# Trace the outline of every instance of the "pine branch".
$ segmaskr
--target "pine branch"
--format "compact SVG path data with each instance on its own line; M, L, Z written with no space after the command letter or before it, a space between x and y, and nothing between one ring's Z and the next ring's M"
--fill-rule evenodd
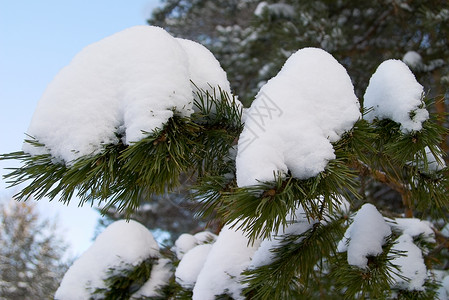
M347 252L340 253L331 260L331 276L335 281L336 287L341 290L345 290L345 299L352 299L358 298L362 299L368 298L379 299L384 299L390 296L391 287L394 283L393 273L406 281L408 279L400 274L399 267L391 262L396 258L404 255L404 253L392 249L396 236L390 235L383 246L383 251L380 255L368 257L368 264L366 270L347 264Z
M160 250L161 255L162 257L171 261L170 266L172 275L166 284L159 287L154 291L156 295L151 297L143 296L138 297L134 294L131 299L140 300L164 300L168 299L179 300L188 300L192 299L193 294L192 289L184 288L180 284L176 282L175 273L176 267L180 264L175 252L173 252L170 248L166 247Z
M373 169L368 166L359 160L354 160L354 167L360 172L361 176L365 176L369 175L375 180L388 186L400 194L402 199L402 202L405 208L405 217L413 217L413 211L411 207L410 196L410 190L405 185L401 183L395 178L386 173L379 170Z
M337 241L344 235L344 228L342 225L344 218L338 218L319 223L315 223L312 228L299 235L291 235L283 236L281 244L279 247L272 250L275 259L272 263L254 269L245 271L246 278L243 282L250 285L244 290L244 294L250 299L292 299L297 297L299 293L305 293L311 281L317 272L316 268L319 263L334 254Z
M268 238L272 232L276 232L288 224L287 216L294 212L300 205L304 208L307 218L321 220L325 211L332 213L334 207L339 205L341 201L341 194L353 197L359 197L355 187L354 173L348 168L344 159L336 159L329 162L324 172L310 179L300 180L290 177L285 177L279 174L274 176L275 182L262 182L256 186L241 188L235 188L231 192L223 193L221 200L223 204L218 207L218 213L222 216L226 223L243 230L247 235L251 242L258 238ZM238 219L241 222L235 223Z
M23 152L17 152L0 155L0 160L12 159L19 160L22 166L14 169L6 177L11 187L24 183L28 183L16 196L18 200L34 195L37 200L47 197L51 200L56 199L67 204L75 196L80 197L80 206L89 201L93 206L95 201L104 202L103 208L106 212L111 207L115 207L120 211L124 211L128 216L136 210L142 197L151 193L160 194L174 189L179 183L179 178L181 174L197 171L198 175L209 174L220 174L229 164L231 147L241 131L241 109L227 93L220 89L212 94L202 90L197 90L197 112L190 117L178 116L176 111L163 127L152 132L146 132L144 138L137 142L128 146L121 143L105 145L98 154L82 156L75 161L67 163L55 160L50 154L37 155L33 156ZM32 138L25 142L42 149L44 153L51 153L38 141Z
M101 295L101 299L109 300L122 299L127 299L143 285L150 277L152 269L158 258L150 257L137 266L131 265L127 265L123 268L119 269L112 268L108 270L109 276L104 280L106 287L104 288L98 288L92 293L95 295Z
M407 300L429 300L438 299L437 294L438 296L438 289L440 288L440 284L435 281L430 280L426 280L424 284L424 290L420 291L415 290L409 291L410 290L396 289L397 288L392 289L396 294L396 298L394 299Z
M405 216L411 217L418 212L422 213L430 209L434 213L438 210L433 208L431 202L439 208L446 207L449 203L444 193L448 186L443 174L447 171L441 170L429 176L429 164L426 149L429 149L439 164L444 163L441 159L444 154L439 147L442 136L447 130L437 123L437 115L431 114L430 118L424 122L422 130L405 134L401 132L398 124L390 120L376 120L371 127L371 130L366 130L371 136L371 146L364 143L361 152L366 154L355 156L351 167L357 170L362 177L367 176L399 193L404 208ZM433 99L426 100L426 106L431 106ZM425 190L432 193L432 198L425 194Z
M18 168L13 168L13 171L5 176L11 187L26 182L30 182L16 196L19 201L33 195L37 200L46 197L68 203L75 194L80 198L80 206L87 202L92 203L96 200L107 203L106 210L111 206L117 206L120 211L125 210L129 214L137 208L142 196L152 192L157 193L163 193L167 187L171 189L178 184L177 178L181 172L187 172L191 166L191 156L196 154L191 151L194 147L196 134L200 127L185 118L174 116L167 123L162 130L157 130L151 133L147 133L147 137L132 145L126 146L120 143L116 144L105 145L100 153L94 155L81 157L69 165L58 162L49 154L38 155L34 156L21 152L1 155L0 159L17 159L21 161L23 166ZM36 147L46 147L35 140L26 140Z
M242 116L242 109L237 103L236 99L228 94L220 88L214 89L212 94L197 87L195 103L196 112L192 116L192 120L196 123L201 125L202 129L199 133L197 140L197 144L202 146L201 151L197 157L198 159L196 163L198 167L197 172L199 177L210 175L222 174L222 167L228 168L227 162L233 160L230 156L230 151L243 129Z

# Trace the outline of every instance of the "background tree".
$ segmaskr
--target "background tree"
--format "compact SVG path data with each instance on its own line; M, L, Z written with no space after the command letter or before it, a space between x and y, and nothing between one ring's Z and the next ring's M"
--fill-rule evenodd
M296 50L306 47L319 47L329 52L343 64L354 81L357 95L361 100L370 76L381 62L388 59L404 59L414 72L418 80L425 86L430 97L437 96L435 108L440 112L440 117L445 123L443 114L447 111L449 60L448 40L449 32L449 4L446 0L388 1L363 2L357 1L288 1L276 2L251 0L233 2L228 7L228 1L173 1L165 1L162 7L155 10L152 17L148 20L149 24L162 26L175 35L199 41L213 52L227 73L233 89L245 104L250 104L262 84L275 75L288 57Z
M66 246L56 234L56 224L43 219L39 214L35 205L29 202L18 202L13 200L0 203L0 299L46 299L53 295L68 267L64 255Z

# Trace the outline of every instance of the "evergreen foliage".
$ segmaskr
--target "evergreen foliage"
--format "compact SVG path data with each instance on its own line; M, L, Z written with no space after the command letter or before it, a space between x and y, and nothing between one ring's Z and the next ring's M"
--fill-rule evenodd
M344 218L330 219L324 223L315 223L312 228L300 235L289 235L278 237L282 239L280 247L273 249L273 255L277 258L271 263L246 272L247 277L246 281L249 285L245 291L245 295L252 299L295 299L299 294L307 295L310 282L320 280L319 273L325 270L316 271L316 267L326 262L335 253L336 243L343 237L342 224Z
M157 258L150 257L142 262L137 266L126 265L122 270L110 269L107 278L104 280L106 288L97 288L93 293L97 295L100 295L101 299L109 300L120 299L129 299L131 295L139 289L150 277L152 268Z
M292 52L304 47L319 47L334 55L345 67L352 78L358 78L354 82L357 96L361 97L367 85L370 76L381 62L389 58L402 59L408 51L417 52L423 59L410 66L420 82L426 86L432 97L447 94L449 51L447 47L449 32L449 3L444 0L392 1L387 0L371 2L349 1L287 1L277 2L252 0L246 1L180 1L165 0L161 8L154 11L147 23L162 26L175 35L198 41L207 46L215 55L227 73L234 90L245 104L250 103L262 84L275 75ZM444 103L439 101L437 108L440 112L446 111ZM256 7L260 9L258 14L254 14Z
M56 188L67 193L60 200L67 201L71 190L78 186L78 195L109 202L115 204L115 197L108 199L113 188L105 189L106 184L93 184L93 178L100 177L110 184L113 173L117 181L133 179L116 190L122 195L135 192L138 177L143 174L167 171L166 176L162 182L167 189L171 188L170 176L178 176L191 168L196 171L197 183L192 197L199 203L198 215L205 216L209 215L244 231L251 243L261 238L281 239L280 245L272 250L275 258L273 263L245 271L245 296L249 299L292 299L308 297L325 299L334 292L345 291L342 297L349 299L358 298L430 299L435 293L438 283L429 279L424 291L395 290L391 273L400 276L399 267L393 264L394 258L405 254L392 249L399 232L390 237L384 245L382 255L369 257L368 269L361 269L346 262L346 252L337 252L336 247L348 225L348 215L339 209L345 200L350 200L354 211L367 199L360 192L362 176L381 184L389 185L403 196L402 210L415 216L439 218L445 218L448 202L447 168L434 172L429 171L425 147L429 148L438 158L443 154L438 146L445 131L436 121L435 116L425 122L422 131L405 134L399 130L399 125L391 121L378 121L370 124L363 120L358 121L352 130L334 145L337 158L329 163L324 172L315 177L303 180L277 175L274 181L261 183L257 186L241 188L236 186L233 156L229 153L239 132L241 111L232 110L223 102L224 108L211 109L210 103L217 103L219 97L205 93L206 101L198 103L199 111L190 121L175 117L169 123L173 128L170 134L167 128L150 135L134 148L141 161L151 158L154 170L127 161L133 159L126 148L114 155L117 146L105 147L101 163L102 167L110 166L110 173L94 168L84 174L81 166L95 166L100 156L82 158L71 167L64 166L47 156L27 157L22 153L3 154L2 159L20 158L27 162L27 166L15 170L8 176L14 178L33 178L33 174L39 174L38 179L29 183L23 196L36 192L40 195L48 197L56 194L48 183L42 184L42 177L57 183L55 175L63 174ZM97 290L111 299L125 299L138 288L130 288L137 280L141 286L151 272L152 262L144 262L139 267L123 272L111 271L111 277L106 280L107 290ZM277 232L291 223L285 218L299 206L304 208L307 219L319 221L312 228L299 235L271 236L272 232ZM196 156L196 151L206 151L206 147L177 153L177 148L167 141L180 132L178 122L191 125L195 133L186 141L185 136L177 141L187 143L178 147L184 150L199 140L208 147L214 147L214 156ZM168 285L160 289L161 298L188 299L192 291L181 287L173 276ZM437 259L447 259L443 252L433 253L434 246L419 238L414 240L428 256L426 260L430 269ZM186 154L196 158L183 163L190 164L184 166L174 163L167 168L165 156L170 155L179 157ZM321 282L319 297L309 288L317 286L317 281ZM117 196L128 210L133 210L132 205ZM389 211L387 215L400 216L402 211ZM75 167L80 171L81 175L73 177ZM161 143L168 144L157 150L153 148ZM79 188L90 184L89 191ZM211 133L205 133L202 128L210 128ZM160 140L165 136L171 137L166 140ZM157 188L153 192L164 192ZM445 244L446 238L439 236ZM171 169L180 166L176 172ZM172 259L175 266L178 259ZM155 155L148 156L149 151Z
M195 102L199 111L187 119L176 114L162 128L151 133L146 133L147 137L129 146L120 143L105 145L101 153L82 157L69 164L57 161L47 154L33 156L22 151L3 155L0 159L15 159L21 161L23 167L17 168L5 176L12 187L31 180L31 182L15 196L19 200L24 200L32 195L38 200L46 197L68 203L75 194L80 200L80 204L89 203L93 204L95 200L107 203L102 207L106 211L111 207L116 207L118 211L124 211L128 216L137 209L142 198L151 193L161 194L168 190L172 190L179 185L179 176L184 173L195 171L199 174L215 172L214 170L222 166L230 148L242 129L241 118L241 111L232 99L221 90L215 95L199 90L201 97ZM24 141L35 146L45 148L45 145L31 137Z

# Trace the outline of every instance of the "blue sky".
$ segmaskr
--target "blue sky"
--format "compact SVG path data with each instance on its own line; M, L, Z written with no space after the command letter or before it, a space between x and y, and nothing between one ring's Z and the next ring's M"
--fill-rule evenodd
M0 0L0 153L8 153L20 150L26 132L34 110L45 89L61 68L68 64L75 55L86 46L116 32L132 26L146 24L146 20L153 8L159 4L159 0L77 0L62 1L54 0ZM97 213L89 207L78 208L76 202L67 207L59 203L42 200L38 202L42 212L49 217L58 219L65 237L72 245L73 254L79 254L89 245L96 222ZM0 197L4 199L10 197L15 191L10 189L5 190L7 184L1 179L0 184ZM16 166L12 163L1 161L0 166L0 174L6 174L5 167Z

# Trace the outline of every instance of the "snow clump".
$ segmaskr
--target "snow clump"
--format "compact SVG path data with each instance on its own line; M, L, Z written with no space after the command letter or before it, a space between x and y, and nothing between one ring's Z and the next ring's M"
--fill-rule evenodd
M382 247L386 241L386 239L391 233L391 229L382 216L372 204L364 204L357 213L352 223L347 230L343 239L338 246L338 252L347 252L347 260L349 265L357 266L362 269L367 268L368 256L376 256L382 253L383 251Z
M443 158L438 154L435 156L432 152L428 146L426 146L425 149L426 159L427 163L427 167L423 164L419 166L424 172L433 173L438 172L446 168L446 164Z
M55 295L55 299L60 300L80 300L89 299L96 288L105 288L104 280L109 276L109 270L113 269L118 271L129 268L129 266L137 266L149 257L159 257L159 247L149 230L139 223L132 220L128 221L121 220L115 222L110 225L97 237L95 241L73 264L65 274L59 287ZM159 277L156 267L151 274L150 280L154 277ZM167 283L159 281L160 285ZM163 267L159 267L163 272Z
M422 100L423 92L423 86L417 82L415 77L405 63L399 60L390 59L381 63L373 75L370 80L364 96L364 107L373 109L366 114L366 119L371 122L375 119L390 119L400 124L402 133L408 133L414 131L420 131L422 128L422 123L429 118L429 113L425 108Z
M190 40L178 38L175 39L182 47L186 53L188 58L188 66L190 74L190 78L192 86L193 96L197 100L197 95L198 89L207 92L211 94L218 93L217 87L231 95L230 85L225 72L221 67L218 61L208 49L200 44Z
M227 293L234 299L245 299L241 294L244 287L239 281L244 278L241 274L250 264L251 258L259 246L261 241L255 241L253 245L248 245L249 240L245 235L243 231L234 229L227 225L222 228L219 234L216 241L209 250L205 249L198 250L198 252L209 252L206 259L197 277L196 283L193 289L193 300L214 299L216 295ZM238 223L234 226L238 228Z
M175 244L172 250L175 252L178 259L182 259L185 253L186 253L197 245L197 241L194 236L190 234L184 233L185 234L181 234L175 242Z
M352 83L344 67L337 62L331 55L323 50L315 48L304 48L291 55L279 73L262 87L251 106L244 115L245 126L238 143L238 154L236 159L237 177L237 182L240 187L254 185L261 181L270 181L274 180L273 173L279 172L285 175L290 171L295 178L306 179L317 175L324 170L328 162L336 157L331 143L338 141L343 134L351 129L356 121L360 118L359 103L355 95Z
M400 276L405 276L407 280L399 276L394 272L392 272L392 276L395 280L398 287L402 289L413 290L417 290L421 291L424 290L424 284L427 277L427 269L424 262L420 248L413 243L413 238L407 234L403 234L397 239L397 243L393 245L392 250L403 251L404 256L397 257L392 260L392 264L397 265L400 269Z
M168 283L172 275L171 264L171 260L164 258L159 258L156 264L152 268L150 277L139 290L132 295L131 299L139 299L151 297L160 297L158 290L160 288Z
M431 243L435 243L435 234L433 230L433 226L431 222L425 220L421 220L416 218L395 218L393 223L391 223L391 227L400 231L404 234L410 235L413 238L420 236L422 236L427 242Z
M208 231L202 231L194 235L188 234L184 234L180 235L172 249L176 254L178 259L180 259L180 263L176 269L175 276L176 281L182 286L186 288L192 289L211 249L213 243L218 239L216 235Z
M212 247L212 244L203 244L196 246L187 252L183 257L176 269L175 276L176 280L179 284L185 288L192 289L196 282L200 272L203 267L209 253Z
M422 65L422 58L420 54L414 51L409 51L403 56L402 60L406 65L413 69L417 69L421 67Z
M194 42L174 38L161 28L150 26L136 26L124 30L88 46L75 56L71 63L60 71L47 88L37 106L27 133L44 145L45 149L25 143L22 149L27 153L34 155L49 153L59 161L70 164L81 156L97 154L102 151L104 145L122 142L127 145L137 142L156 129L160 128L175 114L182 116L190 116L193 111L195 89L190 80L202 88L219 88L230 93L229 83L218 62L206 48Z
M177 258L181 260L185 254L198 245L215 242L217 236L209 231L203 231L197 233L193 235L186 233L180 235L175 242L174 247L173 245L172 250L176 253Z

